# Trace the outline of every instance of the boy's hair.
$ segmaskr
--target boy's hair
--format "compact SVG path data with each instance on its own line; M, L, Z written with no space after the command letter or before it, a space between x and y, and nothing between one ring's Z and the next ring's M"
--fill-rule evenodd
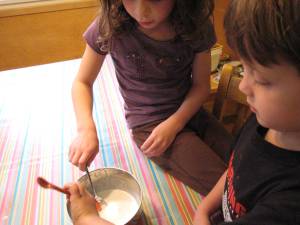
M206 23L210 18L213 12L214 6L214 0L174 0L175 2L174 8L171 14L171 21L174 27L177 34L181 36L185 40L193 40L200 37L203 38L204 33L202 29L202 25ZM134 19L129 16L124 7L121 0L100 0L99 24L99 28L100 34L99 41L107 41L115 34L121 33L127 31L131 29L136 26Z
M241 58L251 63L254 61L264 66L268 66L272 64L278 64L281 59L296 67L300 73L300 0L231 0L224 19L224 26L228 44L232 49L238 53Z

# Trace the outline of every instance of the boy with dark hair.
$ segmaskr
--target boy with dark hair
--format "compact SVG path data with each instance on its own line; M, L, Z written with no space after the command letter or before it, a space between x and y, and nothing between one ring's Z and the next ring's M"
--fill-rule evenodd
M216 224L221 225L229 224L234 225L296 225L300 223L300 89L300 0L231 0L225 18L224 25L228 42L232 49L236 51L240 58L244 67L244 75L239 88L247 97L247 101L254 114L249 119L240 133L234 146L228 168L216 185L199 206L195 215L194 224L201 225L213 224L210 218L222 205L223 217L224 221Z

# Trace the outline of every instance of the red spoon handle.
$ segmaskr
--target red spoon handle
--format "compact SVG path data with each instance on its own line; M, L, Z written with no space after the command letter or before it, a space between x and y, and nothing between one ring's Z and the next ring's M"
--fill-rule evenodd
M70 195L70 192L57 186L53 184L52 183L52 188L56 190L65 194Z

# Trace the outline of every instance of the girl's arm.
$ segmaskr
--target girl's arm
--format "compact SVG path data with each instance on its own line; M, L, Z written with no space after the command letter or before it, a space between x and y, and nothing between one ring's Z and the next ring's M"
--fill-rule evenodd
M210 93L210 82L211 58L210 51L206 51L208 52L204 52L196 54L193 62L192 73L192 86L185 99L179 109L172 115L170 119L176 120L177 130L180 131L197 111L198 111L208 97Z
M224 191L224 187L227 173L227 169L212 190L209 193L200 204L198 207L194 217L194 225L210 225L209 219L212 214L221 206L223 193Z
M94 123L92 115L93 96L92 91L93 84L99 72L105 58L105 55L101 55L97 53L87 44L82 59L80 66L79 71L73 83L72 88L72 95L73 103L77 121L77 129L78 135L72 143L70 147L69 155L69 159L74 165L79 166L80 170L84 170L86 165L88 165L95 157L98 151L98 141L95 123Z
M196 54L193 62L192 71L192 86L187 95L185 99L177 111L166 120L160 124L153 130L151 134L141 147L141 149L145 155L149 157L161 155L169 146L173 141L179 131L183 129L186 124L199 109L208 97L210 93L210 80L211 58L210 51L209 51Z

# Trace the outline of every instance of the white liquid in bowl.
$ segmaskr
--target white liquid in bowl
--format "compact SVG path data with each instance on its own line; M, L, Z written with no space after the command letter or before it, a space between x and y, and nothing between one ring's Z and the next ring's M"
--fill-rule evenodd
M104 196L104 201L107 203L100 206L103 208L99 212L99 216L104 219L108 220L110 222L115 224L116 225L123 225L129 222L134 216L138 210L139 206L136 200L132 195L127 192L123 191L124 190L114 189L116 190L112 190L104 191L99 193L100 196Z

